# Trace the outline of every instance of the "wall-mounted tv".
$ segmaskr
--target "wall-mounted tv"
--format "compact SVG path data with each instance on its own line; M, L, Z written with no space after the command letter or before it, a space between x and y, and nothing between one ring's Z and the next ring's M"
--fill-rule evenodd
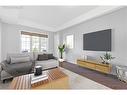
M83 50L96 51L111 51L111 29L105 29L107 30L103 30L90 33L84 34L83 35Z

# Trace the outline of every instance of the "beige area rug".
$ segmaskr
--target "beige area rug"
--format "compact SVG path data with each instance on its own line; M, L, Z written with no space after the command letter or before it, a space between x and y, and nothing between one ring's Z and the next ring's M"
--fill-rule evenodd
M83 90L84 88L84 90L87 89L85 90L90 89L92 90L93 89L98 89L96 90L103 89L111 89L103 85L93 81L89 79L77 74L63 68L60 68L61 70L69 76L69 81L70 89L76 89L74 90L79 89ZM8 80L4 83L0 82L0 89L9 89L9 86L11 82L11 80Z

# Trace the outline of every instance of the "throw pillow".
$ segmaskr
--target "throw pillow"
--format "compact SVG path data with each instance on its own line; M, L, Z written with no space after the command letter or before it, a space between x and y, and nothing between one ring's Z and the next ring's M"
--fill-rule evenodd
M54 59L54 58L53 54L48 54L48 59Z
M38 57L38 61L48 60L48 55L46 54L39 54Z

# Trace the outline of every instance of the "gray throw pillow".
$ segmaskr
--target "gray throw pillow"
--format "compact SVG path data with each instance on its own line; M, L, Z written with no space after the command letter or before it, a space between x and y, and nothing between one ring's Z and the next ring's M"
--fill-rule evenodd
M38 57L38 61L48 60L48 55L46 54L39 54Z
M53 54L48 54L48 59L54 59L54 58Z

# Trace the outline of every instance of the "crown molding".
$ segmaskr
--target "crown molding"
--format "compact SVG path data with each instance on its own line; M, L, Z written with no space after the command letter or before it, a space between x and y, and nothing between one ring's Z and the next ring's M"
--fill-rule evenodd
M120 6L100 6L90 11L79 16L75 18L70 21L67 22L60 26L55 27L51 27L44 25L43 25L39 23L34 22L23 19L21 19L19 15L19 11L16 9L17 10L13 10L13 12L11 10L7 11L2 9L1 7L0 9L1 13L0 14L1 21L6 23L13 24L23 25L25 26L32 27L40 29L47 31L56 32L61 31L72 26L79 24L86 21L94 18L97 17L110 13L117 10L121 8L124 8ZM8 16L8 13L10 13L10 16ZM14 12L14 14L12 13Z
M30 21L26 20L20 19L21 20L17 22L19 23L17 24L26 26L31 27L32 27L44 30L46 31L55 32L55 28L50 27L40 24Z
M55 29L57 30L54 31L60 31L75 25L79 24L83 22L94 18L97 17L104 15L108 13L110 13L117 10L124 7L119 6L100 6L90 11L89 12L79 16L79 17L72 19L74 20L69 21L61 26Z

